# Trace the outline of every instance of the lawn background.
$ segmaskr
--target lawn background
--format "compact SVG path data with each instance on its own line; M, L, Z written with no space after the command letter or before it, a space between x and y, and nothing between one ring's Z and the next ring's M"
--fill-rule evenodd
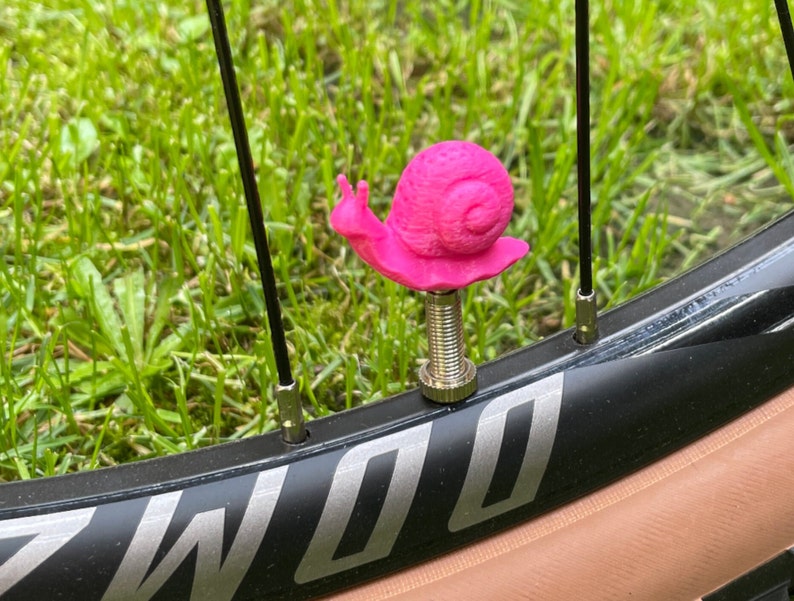
M231 134L203 1L3 0L0 17L0 479L10 480L107 466L252 435L278 427L273 398L274 366ZM496 153L514 177L517 211L507 233L531 241L532 253L500 278L468 288L463 299L470 356L478 363L572 325L576 267L573 2L300 2L235 2L225 4L295 368L308 417L322 416L415 386L417 365L425 353L421 295L402 289L369 270L328 227L328 213L339 196L333 179L340 172L370 181L372 208L383 218L401 170L414 154L433 142L454 138L472 140ZM593 208L597 287L602 306L610 307L703 260L791 207L792 84L772 2L676 1L594 2L591 10Z

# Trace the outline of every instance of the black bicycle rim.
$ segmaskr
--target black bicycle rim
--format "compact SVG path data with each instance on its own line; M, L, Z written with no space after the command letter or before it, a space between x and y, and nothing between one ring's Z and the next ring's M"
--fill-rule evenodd
M712 261L601 317L602 340L587 348L574 343L570 330L480 367L480 392L454 407L433 405L414 391L309 424L310 440L299 446L286 446L277 432L186 454L96 471L0 485L0 595L4 599L58 598L84 601L134 599L306 599L368 580L474 541L584 495L666 455L758 405L794 383L794 213Z

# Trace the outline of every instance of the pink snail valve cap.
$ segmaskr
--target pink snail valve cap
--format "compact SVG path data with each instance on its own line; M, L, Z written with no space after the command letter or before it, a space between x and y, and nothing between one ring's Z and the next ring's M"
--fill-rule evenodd
M458 290L472 283L496 276L528 253L529 245L524 241L502 235L512 215L514 193L509 174L496 156L476 144L463 141L446 141L431 146L417 154L405 168L397 185L390 213L384 222L380 222L368 206L369 189L366 181L359 181L355 193L344 175L336 178L342 192L342 199L330 215L331 226L349 241L356 253L368 264L387 278L412 289L427 292L426 305L430 360L420 371L423 392L429 399L441 402L454 402L472 394L476 389L476 368L465 356Z
M527 254L529 246L525 241L501 236L513 212L513 187L506 169L494 155L475 144L462 141L447 141L430 146L415 156L405 168L397 185L390 213L384 222L380 221L368 206L369 187L365 181L358 182L355 194L344 175L337 177L343 198L330 215L331 226L349 241L352 247L365 262L387 278L415 290L432 291L459 289L472 283L494 277Z

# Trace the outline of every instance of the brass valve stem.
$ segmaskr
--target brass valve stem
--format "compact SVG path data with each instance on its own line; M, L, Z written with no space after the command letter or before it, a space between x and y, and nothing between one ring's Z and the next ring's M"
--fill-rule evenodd
M426 322L429 352L429 359L421 367L419 373L422 394L429 399L441 403L452 403L465 399L477 390L476 367L465 355L465 347L460 296L458 290L427 292L425 299Z

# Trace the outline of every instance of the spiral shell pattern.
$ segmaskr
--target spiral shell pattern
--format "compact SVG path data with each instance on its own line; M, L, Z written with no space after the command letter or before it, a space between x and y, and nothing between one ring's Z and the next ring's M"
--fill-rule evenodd
M509 175L498 159L488 151L473 143L455 141L436 144L419 153L406 167L398 183L391 211L386 223L409 249L421 256L434 257L475 254L487 250L501 235L509 222L513 208L513 190Z

